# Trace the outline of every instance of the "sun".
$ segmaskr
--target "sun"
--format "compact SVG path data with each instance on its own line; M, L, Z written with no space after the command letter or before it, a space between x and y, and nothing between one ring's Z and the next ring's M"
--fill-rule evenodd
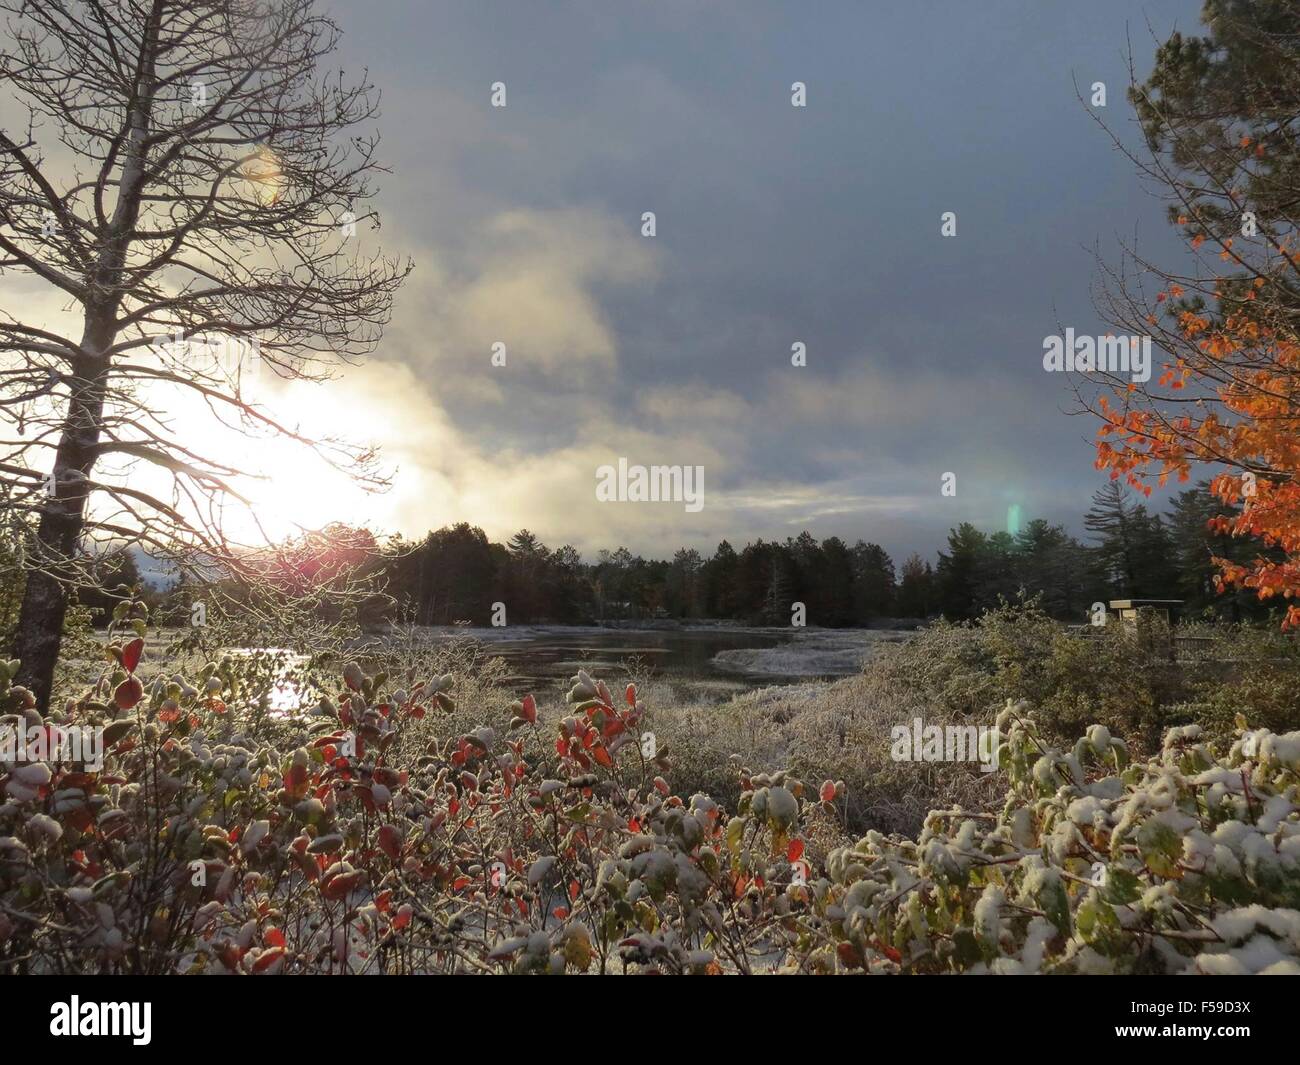
M279 156L268 146L260 146L254 154L244 162L239 172L252 187L254 197L262 206L272 206L280 200L286 188L286 179Z
M382 507L382 497L366 489L345 469L331 464L325 454L297 440L281 435L252 437L234 433L222 453L248 476L239 479L237 488L247 501L230 500L222 510L228 536L247 543L276 542L339 520L358 525ZM302 436L319 441L337 433L339 426L357 425L356 404L348 405L340 391L327 386L295 381L268 405L278 422L292 427Z
M256 441L256 455L250 454L247 468L253 475L240 481L239 489L248 502L232 501L227 505L228 533L243 541L256 542L266 539L276 542L295 535L305 529L315 529L338 519L341 513L363 514L368 495L345 473L333 467L320 455L305 445L281 438Z
M365 397L348 391L340 382L284 381L257 361L242 366L240 398L302 440L250 421L244 425L228 416L218 423L201 397L184 388L164 384L147 392L151 406L168 412L164 423L178 446L209 461L231 491L190 498L183 492L176 496L171 473L141 460L112 471L114 478L139 491L172 501L194 526L204 526L233 547L263 547L339 521L354 525L381 524L390 518L385 494L366 489L327 442L334 440L357 446L369 445L366 428L383 422L383 413ZM304 441L324 442L319 449ZM330 455L341 459L332 465Z

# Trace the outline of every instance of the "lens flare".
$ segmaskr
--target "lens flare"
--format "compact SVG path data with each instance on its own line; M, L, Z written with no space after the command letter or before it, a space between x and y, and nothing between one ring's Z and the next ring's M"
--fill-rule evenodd
M1006 521L1007 532L1014 536L1020 532L1022 523L1022 510L1021 505L1017 503L1013 503L1008 507Z
M243 163L240 174L252 185L254 195L259 202L266 206L274 205L282 196L285 186L285 178L279 158L273 150L262 145L255 154Z

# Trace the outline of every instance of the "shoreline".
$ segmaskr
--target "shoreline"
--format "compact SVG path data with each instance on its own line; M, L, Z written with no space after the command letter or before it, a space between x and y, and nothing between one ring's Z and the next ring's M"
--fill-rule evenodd
M640 633L653 637L705 638L722 634L739 637L751 636L770 642L769 646L723 648L713 655L708 665L722 677L761 679L805 679L845 677L859 672L880 646L904 642L913 636L910 630L898 628L799 628L705 622L701 624L649 625L577 625L531 624L496 627L444 626L390 626L384 635L372 634L371 639L413 638L435 642L463 639L475 640L487 647L525 647L532 643L560 642L568 639L597 638L614 634L634 636Z

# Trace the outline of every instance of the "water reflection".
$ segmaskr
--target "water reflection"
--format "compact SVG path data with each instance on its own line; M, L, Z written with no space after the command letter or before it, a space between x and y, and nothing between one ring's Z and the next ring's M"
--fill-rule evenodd
M309 656L295 652L290 649L277 647L231 648L224 653L233 659L248 659L261 658L274 663L271 681L265 695L265 710L273 717L283 719L294 717L304 712L308 700L301 678L302 671L309 660Z
M670 630L647 630L546 626L514 627L508 630L472 629L449 627L415 627L389 637L370 641L356 653L363 660L386 649L396 650L409 642L434 646L469 640L477 643L484 656L502 658L508 666L504 682L511 688L549 694L563 690L579 668L615 681L656 679L685 687L692 684L707 687L715 698L766 685L840 676L856 672L878 644L904 638L906 634L863 630L799 630L702 628ZM313 701L302 689L302 674L309 658L284 648L257 648L229 652L241 656L265 655L272 659L273 678L265 706L276 717L287 717L305 712Z

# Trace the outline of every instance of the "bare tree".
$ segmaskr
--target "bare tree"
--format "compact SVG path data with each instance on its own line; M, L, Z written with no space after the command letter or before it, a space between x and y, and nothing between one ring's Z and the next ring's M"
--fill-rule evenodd
M9 432L0 444L5 504L32 534L26 555L28 574L13 650L42 706L48 700L68 598L86 551L107 538L181 563L198 558L207 571L245 566L245 547L226 534L223 517L247 471L196 449L192 431L182 439L157 396L177 388L199 397L213 418L244 433L287 434L373 486L383 483L372 452L334 439L308 439L246 396L242 376L252 366L287 378L324 379L335 365L373 352L409 263L360 251L356 227L378 228L370 200L374 192L377 94L364 78L355 83L320 68L339 42L339 28L308 0L0 0L11 37L0 60L0 84L27 109L23 129L0 129L0 276L18 273L41 280L64 298L79 320L67 335L9 305L0 312L0 413ZM170 492L150 491L135 473L148 465L162 471Z

